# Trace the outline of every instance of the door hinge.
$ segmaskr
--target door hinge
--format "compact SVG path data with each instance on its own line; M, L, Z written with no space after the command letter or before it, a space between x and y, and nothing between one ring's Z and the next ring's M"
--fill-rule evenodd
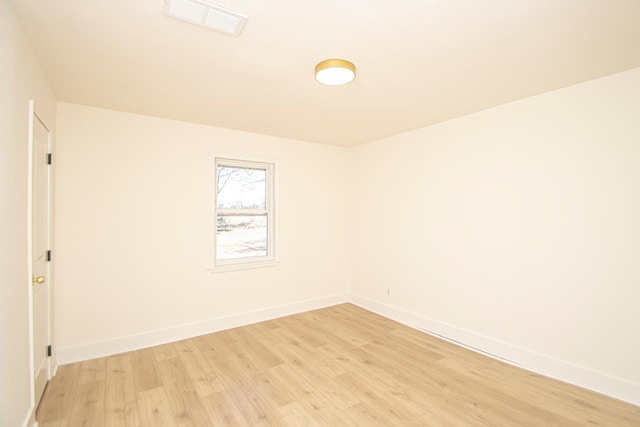
M52 153L48 153L47 156L47 164L50 165L52 164Z
M49 345L47 347L47 356L50 357L51 357L52 353L52 347L53 346Z
M46 255L46 261L49 262L50 262L52 258L52 254L51 250L47 250Z

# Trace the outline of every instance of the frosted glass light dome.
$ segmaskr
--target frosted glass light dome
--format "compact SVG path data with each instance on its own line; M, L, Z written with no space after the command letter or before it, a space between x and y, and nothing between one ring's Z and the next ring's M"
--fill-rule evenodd
M348 61L341 59L330 59L320 62L315 69L315 77L318 82L325 85L336 86L344 85L349 83L355 79L355 65Z

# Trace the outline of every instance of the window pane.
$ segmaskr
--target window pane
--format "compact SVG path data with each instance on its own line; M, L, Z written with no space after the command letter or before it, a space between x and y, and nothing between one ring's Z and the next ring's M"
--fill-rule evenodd
M266 170L223 166L217 166L217 207L221 209L266 209Z
M217 220L216 243L216 258L220 260L224 260L249 257L256 257L267 256L267 215L240 216L222 215L218 215Z

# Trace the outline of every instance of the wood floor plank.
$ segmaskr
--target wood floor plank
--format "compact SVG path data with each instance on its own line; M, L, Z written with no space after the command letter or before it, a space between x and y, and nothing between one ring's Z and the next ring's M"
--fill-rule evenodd
M507 367L487 369L481 366L474 366L467 363L462 363L454 357L450 356L438 362L449 371L455 371L467 377L465 382L479 382L491 385L491 392L510 396L517 401L528 402L534 407L544 408L549 411L547 417L551 418L548 425L599 425L596 408L588 408L577 404L569 399L559 399L550 394L542 394L534 392L535 388L529 388L512 387L513 378L517 378L517 382L527 382L526 376L532 376L538 384L546 380L543 376L516 369L511 369ZM553 414L558 412L565 412L563 417ZM547 387L552 388L554 384L548 384ZM573 407L574 411L565 411Z
M146 427L175 427L176 423L173 416L168 398L164 387L156 387L158 388L148 389L143 391L137 392L136 397L140 415L141 426Z
M255 387L261 395L265 396L268 401L272 402L271 406L279 409L280 408L296 401L291 392L291 387L288 385L283 383L270 372L270 369L261 373L259 377L256 377L256 383Z
M162 381L158 371L154 350L153 348L146 348L131 353L130 355L133 368L136 391L141 391L156 388L162 385Z
M106 371L105 416L105 425L114 427L121 426L133 427L141 424L138 410L133 371L129 353L108 358L106 359Z
M80 362L80 371L78 380L78 384L84 384L93 382L98 381L104 381L106 377L106 358L98 358L96 359L88 360Z
M128 353L62 366L47 388L37 412L38 425L49 427L70 426L332 426L478 426L505 427L562 426L640 427L640 407L632 405L518 368L400 324L350 304L343 304Z
M307 347L300 341L299 341L294 333L283 328L273 329L267 337L261 337L256 339L268 341L275 352L283 363L294 364L300 365L303 360L313 364L315 370L327 378L333 376L343 373L339 364L332 360L319 356L318 348Z
M318 349L329 357L334 357L343 364L343 369L347 375L358 376L375 385L378 389L382 389L391 396L402 398L404 404L414 408L411 412L418 415L425 410L423 402L432 402L435 398L420 386L416 386L417 378L411 378L411 381L406 381L400 374L401 358L391 361L386 365L374 355L370 355L358 346L334 348L327 346Z
M202 426L211 424L211 419L202 401L196 391L196 386L191 380L182 362L179 358L174 358L158 362L159 370L176 423L179 426Z
M248 424L248 422L244 417L236 404L228 393L221 391L203 397L203 402L206 408L209 413L214 426L227 426L231 427L240 426L244 426Z
M364 425L374 427L383 427L392 425L390 422L379 414L367 403L362 402L351 407L344 411L344 418L349 421L349 425Z
M299 402L293 402L283 406L278 409L278 413L284 425L289 426L319 427L323 424L306 410L304 408Z
M38 427L67 427L69 426L68 421L66 418L65 419L55 420L54 421L40 422L38 423Z
M329 423L335 420L334 414L339 414L341 409L312 382L304 376L300 377L299 373L288 364L284 364L273 368L270 371L279 381L290 386L290 392L293 396L313 418L319 420L325 425L332 425Z
M178 355L174 343L169 343L167 344L161 345L153 347L153 351L156 361L160 361L178 357Z
M59 367L56 376L47 386L44 394L37 411L37 418L39 422L46 423L52 423L61 420L68 421L75 398L80 369L80 362Z
M258 369L267 369L282 364L282 360L273 349L274 345L259 338L270 335L253 328L250 324L249 326L236 329L236 335L240 338L244 350L251 353L254 359L258 364Z
M531 417L522 417L520 413L521 409L528 406L527 402L514 400L509 394L488 393L485 385L481 383L472 381L466 381L454 373L446 372L442 369L429 368L429 364L422 366L406 361L402 364L397 366L392 379L387 377L386 381L400 380L395 384L411 386L413 391L418 392L424 389L432 389L432 396L437 394L437 400L439 404L454 411L461 411L465 413L475 413L476 417L470 422L492 425L499 425L504 419L505 425L516 424L524 426L537 425L541 420L548 424L548 413L544 409L533 407L528 407ZM377 353L369 353L363 348L358 348L351 354L379 375L379 381L386 370L392 366L393 360L387 362ZM492 408L488 412L485 408Z
M186 340L175 343L176 353L182 362L185 369L199 396L203 397L223 390L223 386L221 381L195 343L191 340Z
M332 380L333 376L327 376L325 372L316 369L316 364L313 358L307 358L300 356L292 351L286 367L290 367L291 371L300 378L305 378L305 381L313 385L318 392L324 396L337 408L344 409L358 403L358 400L354 399L352 395L341 388L338 383Z
M104 380L102 380L77 385L77 390L69 421L69 426L96 427L100 427L104 426L105 417L104 406L106 389Z

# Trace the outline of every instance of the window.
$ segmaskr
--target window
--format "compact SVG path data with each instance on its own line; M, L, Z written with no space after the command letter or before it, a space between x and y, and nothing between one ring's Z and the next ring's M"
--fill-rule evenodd
M215 202L214 267L235 266L250 264L262 264L275 261L274 250L275 223L274 212L274 164L224 158L215 158Z

